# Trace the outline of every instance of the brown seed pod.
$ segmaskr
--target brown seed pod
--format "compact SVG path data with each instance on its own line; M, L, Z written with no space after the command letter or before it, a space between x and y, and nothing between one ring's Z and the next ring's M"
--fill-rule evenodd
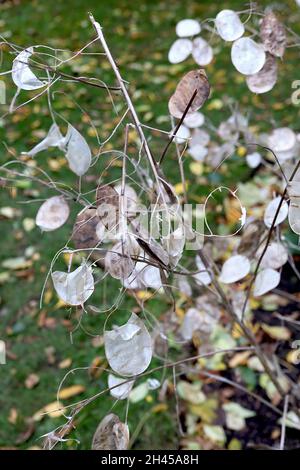
M129 440L129 435L128 426L120 421L117 415L111 413L103 418L103 419L99 424L93 437L92 446L92 450L126 450L128 446Z
M277 64L276 60L277 60L274 56L269 53L267 53L266 57L266 61L262 69L258 73L251 75L247 76L246 80L248 88L254 93L260 94L265 93L271 90L275 86L277 79Z
M115 206L113 207L119 208L119 195L117 191L115 190L113 186L106 184L108 185L104 185L98 186L96 193L96 203L97 207L98 207L103 204L110 205Z
M277 57L282 57L285 51L286 43L286 33L284 25L279 21L275 14L270 10L265 16L262 21L260 29L260 36L265 49L273 55Z
M177 86L175 93L171 97L169 101L169 113L175 117L180 119L193 95L195 91L198 91L189 109L188 113L192 113L199 110L207 99L210 93L210 86L204 69L199 69L188 72L181 80Z
M97 235L96 228L99 222L99 218L97 214L97 210L92 208L84 208L77 216L76 221L73 228L72 239L76 248L76 249L80 249L93 248L97 246L100 241Z

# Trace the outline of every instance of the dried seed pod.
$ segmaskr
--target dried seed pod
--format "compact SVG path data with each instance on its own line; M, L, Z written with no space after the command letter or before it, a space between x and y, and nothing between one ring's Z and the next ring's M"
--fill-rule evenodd
M277 81L277 65L276 58L267 52L266 57L266 61L262 69L258 73L251 75L247 76L246 81L248 87L251 92L259 94L268 92L274 87Z
M205 72L203 69L199 69L188 72L181 80L177 86L175 93L172 96L169 101L169 110L172 115L177 118L180 118L186 109L195 91L198 91L189 109L189 113L193 113L199 110L210 95L210 86Z
M290 227L296 234L300 235L300 203L299 198L291 198L289 208L288 218Z
M265 227L262 221L254 221L246 225L238 247L238 254L244 255L250 257L255 253L260 242L262 236L265 231Z
M66 303L70 305L82 305L92 294L94 290L94 281L92 273L92 268L84 263L74 271L67 273L59 271L52 272L52 278L55 290L60 298Z
M12 79L17 87L24 90L35 90L45 86L48 83L43 81L43 82L39 80L36 76L31 70L29 66L28 61L31 56L34 52L34 47L28 47L28 48L20 52L16 57L13 62L12 69Z
M119 195L115 189L110 185L105 185L97 187L96 197L97 213L99 218L106 228L111 235L115 233L118 227L119 223Z
M69 216L69 207L65 199L61 196L55 196L46 200L40 207L36 216L36 224L41 230L46 231L52 231L57 229L65 223Z
M286 33L284 25L279 21L275 14L270 10L265 16L262 21L260 29L260 36L265 49L273 55L277 57L282 57L285 51L286 43Z
M97 246L100 242L99 238L97 234L96 228L99 222L99 217L98 217L96 209L90 208L84 208L77 216L76 221L73 228L72 239L77 250L78 249L82 249L93 248Z
M196 63L201 66L205 66L207 65L212 61L213 57L213 52L212 48L208 43L207 41L200 37L196 37L193 42L193 46L192 55Z
M129 438L129 433L128 426L120 421L117 415L111 413L103 418L103 419L99 424L93 437L92 446L92 450L125 450L128 448Z
M240 73L246 75L250 75L258 73L263 67L266 59L266 55L264 49L262 45L257 43L249 37L243 37L238 39L233 43L231 51L231 59L234 66Z
M131 274L134 269L134 263L130 257L126 244L122 242L118 242L108 251L105 257L105 268L113 278L123 280L128 278Z
M66 157L68 161L70 169L76 174L80 176L84 175L88 170L91 164L92 155L89 146L84 138L79 131L69 124L67 133L62 143L65 147L66 153Z
M280 282L280 273L275 270L270 268L266 268L266 269L261 270L258 274L255 280L253 294L254 298L255 297L261 296L277 287Z
M272 225L275 227L283 222L286 218L288 214L288 205L286 201L281 202L281 196L276 197L270 201L265 210L264 217L264 223L269 229ZM276 215L276 220L274 224L275 225L273 225L273 221L275 218ZM278 212L278 209L278 208L280 204L280 208Z
M179 21L176 26L176 33L178 37L185 37L194 36L200 33L201 29L201 25L200 24L197 20L191 19L185 19L180 21Z
M122 376L132 376L137 375L145 371L148 367L152 358L152 339L144 323L136 314L133 313L127 322L121 326L116 326L110 331L105 331L104 336L104 343L106 356L109 364L113 371Z
M170 63L175 64L182 62L189 56L192 51L193 45L191 40L187 39L177 39L172 45L169 51L168 55L168 59Z
M250 270L250 262L246 256L240 255L234 255L227 259L223 265L219 279L223 283L228 284L236 282L242 279L249 274Z
M239 17L237 13L231 10L224 10L220 11L216 17L215 24L218 32L221 37L226 41L233 41L239 38L243 35L245 30L244 26Z
M119 208L119 195L118 193L113 186L112 186L108 184L106 185L99 185L96 192L96 203L97 207L98 207L103 204L110 205L115 206L113 207Z

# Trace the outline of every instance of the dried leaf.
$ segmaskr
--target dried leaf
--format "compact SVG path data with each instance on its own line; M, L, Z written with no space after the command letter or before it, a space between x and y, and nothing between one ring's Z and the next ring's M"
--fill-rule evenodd
M75 396L84 392L85 390L85 386L81 385L77 384L79 385L75 385L64 388L59 391L58 398L62 400L65 399L71 398Z
M257 414L256 413L243 407L237 403L230 402L223 405L222 407L225 412L226 418L226 424L229 429L237 431L241 431L246 425L245 419L253 417Z

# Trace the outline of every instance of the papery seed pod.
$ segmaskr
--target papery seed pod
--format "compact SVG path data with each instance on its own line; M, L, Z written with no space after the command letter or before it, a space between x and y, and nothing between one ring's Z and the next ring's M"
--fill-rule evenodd
M96 228L99 222L99 217L98 217L96 209L90 208L85 208L78 214L73 228L72 237L71 237L74 243L76 249L86 249L93 248L100 244L101 240L99 238L97 234Z
M84 264L75 270L71 272L65 273L67 272L57 271L53 272L51 276L53 281L54 287L59 297L66 303L73 306L78 305L82 305L92 294L94 290L94 281L92 273L92 268L85 264Z
M176 33L178 37L185 37L194 36L200 33L201 29L201 25L200 24L197 20L191 19L185 19L180 21L179 21L176 26Z
M198 37L194 39L193 44L192 55L196 63L200 66L205 66L209 64L212 60L213 58L213 52L212 48L208 43L207 41L200 37Z
M114 372L122 376L132 376L137 375L145 371L148 367L152 358L152 339L144 323L136 314L132 313L132 314L127 323L121 326L116 326L110 331L105 331L104 336L104 343L106 356L110 366Z
M15 84L19 89L28 90L35 90L45 86L47 83L39 80L36 76L31 70L28 64L29 59L34 52L34 47L28 47L28 48L20 52L16 57L13 62L12 69L12 78Z
M126 243L118 242L108 251L105 257L105 268L113 278L123 280L128 278L131 274L134 268L134 263L131 258L127 248Z
M168 59L170 63L175 64L182 62L187 59L187 58L190 54L192 51L193 45L191 40L187 39L177 39L172 45L169 51L168 55Z
M263 295L277 287L280 281L280 273L273 269L268 268L260 271L257 276L255 280L253 293L254 297L257 297Z
M269 11L265 16L262 21L260 28L260 36L263 44L266 51L270 52L274 56L282 58L284 54L286 45L286 33L284 25L281 23L273 12L274 11Z
M177 86L175 93L172 96L169 101L169 110L172 115L177 118L180 118L186 109L195 91L198 91L189 109L189 113L193 113L200 109L210 95L210 86L205 71L202 69L189 71L181 80Z
M276 58L267 52L266 57L266 61L262 69L258 73L251 75L247 76L246 81L248 87L251 92L259 94L265 93L271 90L275 85L277 81L277 65Z
M264 49L262 45L257 43L249 37L243 37L236 40L233 44L231 50L231 58L232 62L235 67L241 74L246 75L250 75L258 73L263 67L266 59L266 55Z
M128 448L129 440L129 430L127 425L121 422L119 418L114 414L111 413L103 418L103 419L98 426L93 437L92 446L92 450L125 450Z
M219 35L226 41L233 41L239 38L244 34L245 28L238 15L235 11L226 9L221 11L220 11L216 17L215 24Z
M40 207L36 216L36 224L41 230L46 231L52 231L57 229L63 225L68 219L70 210L68 204L62 196L55 196L46 200Z

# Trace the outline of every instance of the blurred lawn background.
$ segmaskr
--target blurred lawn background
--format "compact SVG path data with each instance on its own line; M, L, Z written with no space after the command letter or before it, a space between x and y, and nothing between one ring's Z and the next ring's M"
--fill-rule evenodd
M56 232L42 234L32 224L39 203L21 204L27 200L46 197L55 193L21 178L9 188L1 188L1 207L11 208L14 212L8 217L2 213L0 223L1 237L0 260L0 339L6 340L8 352L7 364L0 367L0 447L25 448L42 445L38 437L50 431L63 422L62 418L47 417L32 424L32 416L46 405L55 401L57 388L61 380L70 368L104 365L104 353L100 342L87 333L101 335L104 319L96 315L87 315L82 322L85 330L77 329L70 342L70 331L77 326L78 317L68 309L60 307L56 297L47 288L44 308L39 310L39 298L46 274L53 256L64 244L69 237L78 206L74 208L68 224ZM175 38L175 24L183 18L211 19L223 8L230 8L240 11L248 7L241 1L218 2L204 1L133 1L59 0L52 2L38 1L1 2L0 11L0 32L9 41L24 47L39 44L76 51L95 36L87 15L90 10L100 23L123 76L129 83L129 87L142 121L150 126L171 129L167 117L167 103L180 77L194 66L192 59L175 66L167 63L168 50ZM290 125L298 130L299 109L290 103L291 83L297 79L299 52L291 50L285 59L285 71L272 93L260 96L251 95L243 81L230 62L230 46L216 41L216 57L206 70L213 88L212 96L202 111L215 126L230 115L230 110L219 101L226 96L233 96L240 103L241 109L251 109L250 120L262 128L270 126L270 115L283 126ZM146 399L130 407L129 422L131 433L142 423L139 433L133 444L134 448L159 449L176 448L178 444L178 427L176 419L175 404L171 401L158 407L157 392L151 392ZM100 139L104 140L116 124L111 118L109 101L106 95L96 89L75 84L60 84L58 88L66 93L56 96L54 108L86 134L92 148L97 149L95 135L86 118L76 106L75 101L88 111L96 124ZM50 119L45 95L40 100L22 108L1 122L1 142L5 142L10 153L1 145L0 162L4 163L34 145L39 139L40 131L49 129ZM204 168L200 179L191 178L191 192L200 198L219 182L234 187L237 180L247 180L250 173L242 158L235 154L216 175ZM79 446L74 440L63 447L71 449L89 449L93 433L99 421L111 408L114 402L108 395L104 395L80 413L72 436L80 441ZM62 401L66 405L85 397L91 396L106 387L106 374L100 375L91 369L72 375L65 385L79 384L85 388L80 395ZM114 78L107 64L98 65L98 58L88 56L65 70L77 74L93 74L109 84L114 83ZM39 165L48 171L52 178L74 185L75 177L62 162L55 166L56 150L38 156ZM275 3L282 17L295 30L299 29L299 9L293 0ZM181 182L175 163L175 153L171 151L164 168L174 184ZM161 301L152 300L151 310L157 317L169 307ZM165 144L154 132L150 143L158 154ZM129 297L122 305L121 315L127 315L136 302ZM109 283L106 287L108 300L115 297L118 284ZM15 92L10 76L3 76L7 86L8 100ZM10 69L11 58L5 49L1 71ZM40 381L34 388L28 388L28 376L35 373ZM125 415L125 403L120 403L113 409L122 419ZM122 149L122 134L117 134L112 148ZM24 264L13 270L13 260L19 257ZM98 307L102 297L96 293L92 300ZM93 189L98 174L86 182ZM108 177L119 176L119 169L115 168ZM190 157L187 157L186 169L188 179ZM264 8L270 3L262 0L259 5ZM97 44L92 50L100 50Z

